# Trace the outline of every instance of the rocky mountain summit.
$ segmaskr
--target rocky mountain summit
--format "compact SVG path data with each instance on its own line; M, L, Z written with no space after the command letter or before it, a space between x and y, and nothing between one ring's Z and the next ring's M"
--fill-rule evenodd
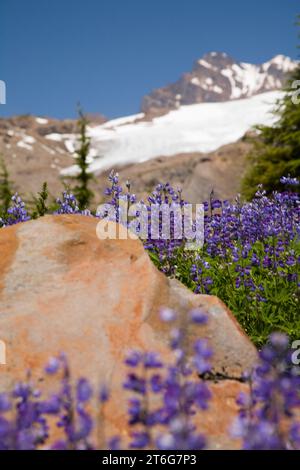
M289 73L297 66L297 62L283 55L277 55L267 62L260 64L254 64L237 61L223 52L210 52L195 62L191 72L184 73L178 81L164 87L154 90L143 98L141 108L143 113L161 114L184 105L206 102L219 102L250 97L257 94L282 88Z
M255 123L271 124L274 104L281 95L280 89L298 62L279 54L260 66L236 61L224 53L211 52L195 62L192 71L183 75L177 82L154 91L143 99L143 113L122 117L108 121L101 115L88 115L88 134L91 139L89 159L90 169L96 177L93 189L98 199L104 189L107 175L112 168L119 170L122 175L134 180L137 194L142 195L152 190L155 185L162 180L185 187L186 196L191 202L207 199L211 190L218 188L218 197L232 199L238 190L245 165L245 156L250 148L242 139ZM78 130L75 119L62 120L38 116L24 115L8 118L0 118L0 153L3 157L16 190L29 199L40 189L43 182L47 181L51 195L57 196L63 187L62 177L75 176L77 169L73 159L78 140Z

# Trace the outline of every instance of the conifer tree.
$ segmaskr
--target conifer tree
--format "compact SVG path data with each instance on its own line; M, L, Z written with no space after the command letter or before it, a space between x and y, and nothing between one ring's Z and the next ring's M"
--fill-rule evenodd
M261 183L267 192L278 189L283 189L279 179L283 176L300 177L300 70L300 62L297 67L292 73L284 90L285 93L282 99L278 101L274 113L277 118L276 122L271 126L260 125L255 128L259 131L259 135L253 140L253 149L249 155L251 164L249 169L242 183L242 192L246 198L250 199L255 193L257 189L257 185Z
M43 182L42 188L40 192L38 192L38 197L35 198L35 208L34 212L32 216L34 218L36 218L40 216L44 216L49 210L48 205L47 207L47 202L49 195L47 182Z
M88 170L88 157L90 146L90 139L87 135L87 120L81 109L79 108L78 128L79 130L79 143L78 148L76 151L76 161L79 171L75 178L76 180L76 184L73 190L79 205L79 209L82 210L86 209L90 204L94 196L92 191L89 186L89 184L93 178L93 176Z
M11 200L12 195L13 197L13 191L12 184L9 178L9 174L4 160L0 155L0 217L5 215L7 212L7 208L8 210Z

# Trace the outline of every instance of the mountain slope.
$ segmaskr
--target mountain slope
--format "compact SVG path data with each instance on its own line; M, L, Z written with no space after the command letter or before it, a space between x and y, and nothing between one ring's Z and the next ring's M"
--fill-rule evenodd
M128 178L132 183L132 190L140 197L145 198L159 182L170 182L175 188L179 187L183 189L183 196L186 200L194 203L198 203L208 199L212 190L214 190L215 197L222 199L234 199L240 189L240 182L247 165L246 156L249 151L251 144L243 139L241 141L226 145L213 152L205 154L196 152L192 153L179 154L171 157L159 157L137 164L131 164L118 168L120 179L124 183ZM105 186L106 171L97 177L101 187Z
M204 103L185 106L149 121L140 121L141 115L131 116L126 119L109 121L101 126L90 127L89 132L91 139L90 166L91 171L98 173L109 168L146 161L159 156L169 156L186 153L197 152L212 152L221 146L239 140L255 123L271 124L275 118L270 112L281 93L277 91L260 94L250 98L241 100L234 100L222 103ZM74 135L46 135L48 139L63 140L68 149L75 148L76 143ZM65 175L72 175L76 173L76 167L72 166L61 173Z
M233 199L239 189L240 179L245 169L245 157L249 149L249 142L239 141L220 148L214 152L207 154L197 152L180 154L168 157L160 156L138 164L134 163L115 167L120 174L120 179L124 182L129 178L132 182L132 188L139 197L145 197L160 182L168 181L173 185L182 187L184 197L191 202L200 202L208 198L213 188L217 197ZM72 146L75 142L74 135L77 124L73 121L59 121L30 116L8 119L0 119L0 153L4 156L15 190L19 191L27 199L32 199L32 195L39 191L44 180L48 182L50 193L57 197L64 187L60 178L60 171L69 167L72 163L72 156L65 146L64 141L58 139L62 132L68 132L69 143L72 136ZM95 204L99 203L103 196L103 191L107 184L109 170L97 175L96 179L92 183L92 188L95 194ZM55 131L56 140L48 139L49 131Z
M158 181L166 180L183 186L190 200L207 198L211 188L219 188L220 197L232 197L238 189L240 178L243 171L248 144L238 141L255 123L270 124L275 120L270 112L282 92L276 91L260 92L281 87L288 73L296 63L283 56L278 56L260 66L235 62L225 54L211 53L199 60L190 74L186 74L180 81L162 90L168 101L160 101L161 94L158 89L158 101L153 108L150 100L146 112L120 118L105 122L105 118L91 116L88 132L91 137L91 147L89 157L90 168L97 176L97 183L93 189L98 196L105 183L103 173L115 167L125 177L134 177L138 194L151 190ZM59 176L71 176L77 173L73 158L77 143L77 129L75 120L60 120L29 116L0 119L0 148L15 184L16 189L27 195L38 190L44 180L48 180L52 194L56 194L63 188Z
M274 90L281 89L284 85L288 75L297 66L297 62L283 55L278 55L266 62L258 65L242 62L238 62L224 53L211 52L205 55L195 63L191 72L183 74L179 80L172 84L155 90L151 93L143 98L141 108L143 113L154 115L161 114L184 105L206 102L217 102L250 97L256 94Z

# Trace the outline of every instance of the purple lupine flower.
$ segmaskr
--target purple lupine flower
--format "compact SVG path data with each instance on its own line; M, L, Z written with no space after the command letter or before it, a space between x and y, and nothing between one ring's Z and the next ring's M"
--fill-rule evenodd
M59 369L61 364L60 363L59 359L55 357L53 357L49 359L48 363L45 368L45 372L48 374L56 374Z
M124 363L131 367L135 367L138 366L142 359L142 356L140 352L138 351L132 351L127 357Z
M208 372L212 369L211 368L210 360L212 356L212 352L206 340L202 339L200 339L195 342L194 349L195 350L194 365L199 373L199 374L203 374Z
M207 314L200 309L194 309L190 311L190 316L193 323L196 323L200 325L206 324L208 320L208 318Z
M163 322L171 322L175 320L176 318L176 313L173 309L167 308L162 308L160 312L160 317Z
M54 414L54 415L58 414L61 408L61 401L59 396L55 395L53 395L50 399L43 401L39 403L39 409L42 414Z
M149 352L150 353L145 353L144 358L144 367L147 368L153 369L154 368L160 368L162 367L162 363L157 353Z
M78 203L75 197L69 190L63 192L62 197L63 195L62 199L58 198L56 202L57 202L58 206L58 210L55 212L58 214L81 214Z
M77 385L77 391L76 389L77 394L77 398L78 402L83 403L87 401L91 398L92 394L92 389L89 383L86 379L82 378L78 380Z
M71 440L77 443L79 449L83 449L86 448L86 442L79 442L86 440L90 435L93 428L93 422L92 418L88 412L81 406L77 404L76 412L77 410L77 422L75 425L75 429L73 429L73 435ZM88 447L92 447L88 445Z
M0 392L0 413L2 413L10 410L11 408L11 402L10 402L8 394L2 392L1 394Z
M115 436L111 438L110 439L108 442L108 446L109 450L120 450L121 446L121 440L119 436Z
M145 421L144 410L144 408L141 400L142 399L133 397L129 399L128 414L129 420L129 424L132 425L143 422Z
M293 421L294 411L300 406L300 396L299 392L300 378L297 372L293 367L290 360L289 341L286 335L275 332L269 337L269 342L260 353L260 362L248 379L251 385L249 395L244 394L239 396L237 401L240 407L240 414L233 427L233 432L236 437L242 438L244 449L253 450L279 449L300 448L297 421ZM290 427L284 429L283 424L289 417Z
M164 382L162 376L158 374L154 374L151 378L150 380L151 390L155 393L159 393L163 390L164 384Z
M173 364L163 364L156 354L142 353L138 356L138 361L133 360L135 371L133 375L131 361L127 364L130 368L124 388L134 393L130 398L128 411L130 427L132 425L131 442L131 448L143 448L147 445L155 445L160 449L202 449L205 445L204 436L197 432L192 422L192 418L197 408L205 410L211 397L209 389L201 378L196 381L191 379L194 369L190 367L189 360L185 346L186 324L184 328L174 311L168 311L167 320L179 321L181 328L176 325L171 329L171 336L170 347L173 352ZM211 356L211 352L207 342L199 339L195 344L195 356L192 362L196 368L196 372L200 367L202 372L206 372L210 370L209 360ZM198 325L204 324L207 320L206 313L199 309L195 309L186 315L186 321ZM159 407L151 407L151 393L160 396L163 404ZM149 370L158 368L162 369L161 373L150 374ZM201 367L198 365L202 360Z
M176 448L176 441L174 436L170 433L160 434L156 441L157 448L160 450L175 450Z
M139 378L137 374L133 373L129 373L127 377L127 379L124 383L124 388L132 391L137 393L144 394L146 391L146 387L145 380L141 378Z
M104 403L108 401L110 396L108 387L106 385L102 385L100 389L99 398L100 403Z
M1 220L1 225L6 226L13 225L21 222L25 222L31 219L26 209L25 203L24 203L22 199L18 194L19 193L15 193L12 197L11 199L12 203L10 207L8 208L7 212Z
M284 176L280 178L280 182L285 185L288 185L295 186L299 185L299 180L295 177L293 178L288 175L287 177Z
M129 447L137 449L142 449L146 448L149 443L149 434L146 432L133 432L131 438L132 436L132 440Z

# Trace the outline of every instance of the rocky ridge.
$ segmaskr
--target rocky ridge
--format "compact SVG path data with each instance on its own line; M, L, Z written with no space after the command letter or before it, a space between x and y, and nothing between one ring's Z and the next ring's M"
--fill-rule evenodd
M191 72L184 73L178 81L164 87L154 90L143 98L141 106L142 112L154 115L161 114L184 105L206 102L219 102L250 97L257 94L283 88L289 73L295 69L298 63L283 55L277 55L265 63L255 64L237 61L223 52L210 52L195 62Z

